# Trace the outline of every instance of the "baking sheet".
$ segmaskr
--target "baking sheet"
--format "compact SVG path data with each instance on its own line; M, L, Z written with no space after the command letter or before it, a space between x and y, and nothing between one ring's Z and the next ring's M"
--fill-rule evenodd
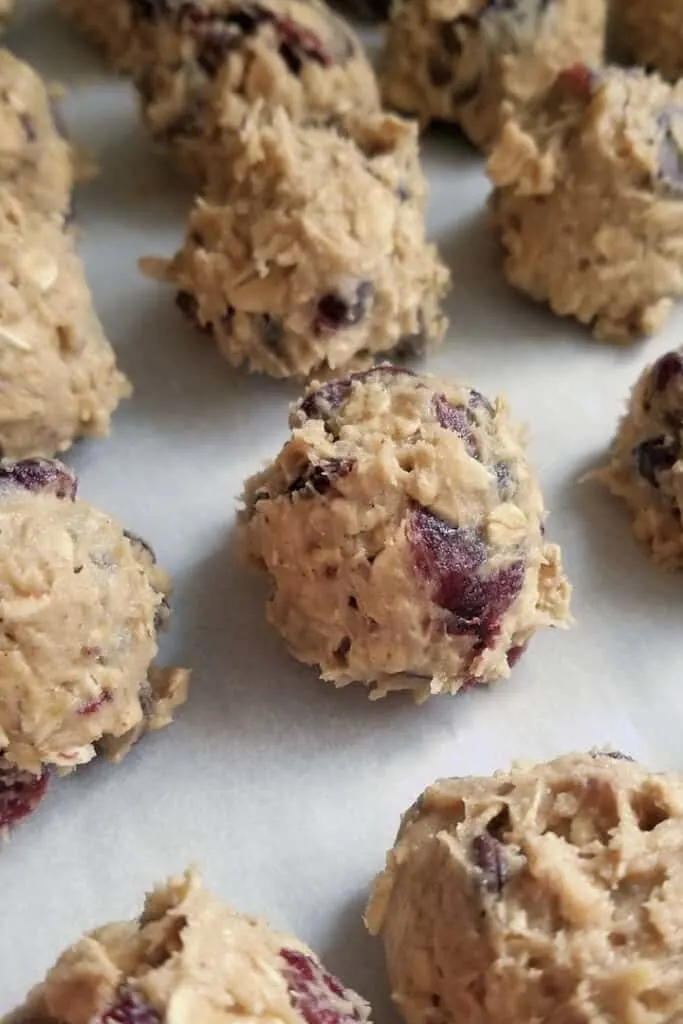
M489 395L505 392L516 416L530 423L531 447L551 514L548 534L563 545L566 568L575 587L573 630L539 634L507 684L414 707L405 694L371 705L361 685L338 692L290 659L263 617L264 582L240 565L233 548L234 513L243 479L278 450L286 435L286 407L297 392L287 385L230 371L213 348L181 320L167 291L139 276L135 261L143 254L170 254L181 240L190 194L154 154L138 127L130 84L104 75L95 57L59 19L50 0L20 0L21 12L7 40L16 53L70 88L62 108L74 139L94 150L103 173L76 194L77 217L84 230L82 250L99 313L137 392L116 416L111 439L81 443L67 459L81 476L81 493L149 540L176 583L175 614L161 649L164 661L193 667L191 698L172 728L147 739L118 767L95 763L54 786L42 807L0 852L0 1013L11 1009L43 974L60 950L91 926L137 913L144 890L195 860L216 892L250 913L259 913L306 939L341 977L373 1002L376 1022L393 1022L379 943L366 937L360 918L370 880L381 865L403 809L437 776L491 771L519 757L539 759L610 742L656 769L683 767L679 727L683 716L681 621L683 581L654 568L631 537L624 509L594 485L576 483L608 444L629 388L643 365L680 340L683 308L656 339L624 350L596 345L583 330L512 294L502 279L498 254L487 231L483 210L487 189L481 158L452 132L431 135L424 141L424 161L431 182L430 231L453 271L448 339L425 363L430 371L461 376Z

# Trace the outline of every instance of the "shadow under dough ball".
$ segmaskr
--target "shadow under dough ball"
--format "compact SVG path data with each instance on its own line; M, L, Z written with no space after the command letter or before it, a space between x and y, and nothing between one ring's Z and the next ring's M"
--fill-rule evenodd
M505 274L510 283L539 302L547 302L555 314L574 317L592 327L598 340L625 343L656 331L669 315L673 300L683 294L683 82L673 88L654 75L612 68L596 73L582 64L563 71L544 98L519 121L508 121L489 159L488 172L495 188L490 205L494 227L503 245Z
M520 1024L532 1021L602 1022L677 1021L683 1018L680 941L683 924L683 780L679 774L651 774L619 753L571 754L533 767L520 767L485 778L444 779L429 787L406 814L382 875L376 881L366 917L370 930L383 938L393 997L407 1024L425 1024L436 1019L446 1024Z
M552 82L558 71L580 59L597 65L603 60L607 0L397 0L391 10L381 71L382 96L386 105L404 113L416 114L423 127L433 121L452 122L460 126L472 142L487 149L495 139L504 117L527 105Z
M31 993L25 1005L7 1018L5 1024L31 1024L38 1019L46 1024L160 1024L167 1022L230 1024L238 1019L266 1024L368 1024L370 1009L364 1000L329 973L309 948L292 936L274 931L262 920L240 914L209 894L193 870L168 882L147 895L142 914L132 922L105 925L67 950L48 974L46 980Z
M625 64L640 65L647 69L659 72L667 81L676 82L683 74L683 40L682 19L683 11L680 0L619 0L611 5L611 33L615 56Z
M154 45L136 78L143 120L153 139L168 151L182 170L203 180L215 159L229 160L234 140L251 108L259 101L272 110L281 106L295 122L328 124L351 111L379 111L380 104L374 72L359 40L349 25L318 0L262 0L246 3L241 0L206 0L184 4L155 20Z
M507 677L537 628L567 624L570 588L562 572L559 549L545 540L543 498L523 448L523 430L510 421L503 401L493 404L471 388L386 365L310 389L290 414L291 435L272 465L246 482L241 540L247 555L268 574L273 588L266 613L299 661L318 666L323 678L341 686L357 680L369 685L375 698L397 689L412 689L417 699Z
M170 724L173 710L185 700L188 680L185 669L150 667L157 652L157 633L169 617L169 579L156 564L150 546L125 531L103 512L76 498L77 478L58 461L33 459L14 462L0 459L0 594L2 599L0 679L0 831L12 826L32 811L44 794L51 770L63 775L101 753L117 761L143 733Z

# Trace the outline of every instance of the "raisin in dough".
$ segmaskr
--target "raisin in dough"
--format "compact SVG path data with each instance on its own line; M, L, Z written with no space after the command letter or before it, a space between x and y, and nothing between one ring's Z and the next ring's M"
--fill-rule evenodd
M591 475L605 484L609 490L625 502L633 518L633 529L637 538L648 545L655 560L667 569L683 569L683 349L665 354L644 370L633 389L627 411L620 424L606 466Z
M366 918L371 931L382 934L394 999L407 1023L527 1024L531 1021L570 1024L663 1024L683 1019L683 992L680 951L683 926L683 783L679 775L653 775L620 754L568 755L534 767L520 767L491 777L441 780L428 788L405 816L385 871L376 882Z
M83 436L101 436L108 433L111 416L121 398L130 393L130 385L116 366L115 357L94 310L81 262L74 250L73 241L58 222L26 215L19 202L0 188L0 387L4 396L0 409L0 454L18 457L29 455L49 455L68 449L74 440Z
M109 65L118 71L132 73L138 70L150 40L150 34L156 19L168 6L178 7L182 0L60 0L60 7L65 17L98 48Z
M295 121L326 124L352 111L378 111L379 99L373 71L359 41L348 25L317 0L269 0L247 4L233 0L207 0L183 5L180 10L159 19L155 35L156 44L137 79L144 121L155 140L170 149L181 169L203 179L215 159L229 160L231 147L247 113L259 99L270 108L283 107Z
M179 293L179 305L201 329L213 335L227 361L278 377L301 376L316 370L333 370L373 354L439 342L446 327L440 303L449 282L448 272L438 259L434 246L426 242L422 201L425 185L418 165L415 127L386 115L355 125L355 142L330 129L294 125L281 110L270 123L247 129L229 172L233 185L218 199L199 199L191 213L185 245L172 261L144 260L141 267L149 273L174 285Z
M367 1024L370 1007L354 992L344 987L320 962L316 955L295 937L274 931L262 920L242 915L208 894L196 872L188 872L149 893L141 916L131 922L105 925L82 939L63 954L44 982L33 991L24 1006L9 1017L6 1024L161 1024L235 1024L240 1021L268 1024Z
M383 61L382 88L384 103L402 112L416 114L423 126L432 121L456 122L474 143L485 148L493 141L509 108L523 107L550 84L559 70L578 60L600 63L603 56L607 0L422 0L397 0L391 12Z
M266 614L299 660L319 667L323 678L340 685L358 680L374 686L373 698L396 689L413 689L418 699L506 677L535 631L542 626L567 624L569 588L561 569L559 548L545 541L543 498L525 455L520 427L510 422L502 400L492 406L481 394L457 383L422 377L387 364L313 389L290 412L291 436L272 465L246 482L241 540L248 556L268 573L273 587Z
M168 618L169 579L156 565L151 549L96 508L76 498L77 478L58 461L33 459L16 463L0 460L0 768L0 827L9 826L33 809L35 794L42 795L50 768L63 773L91 760L99 751L117 760L143 732L168 725L174 708L185 700L188 674L183 670L150 668L157 651L157 631Z
M12 192L27 211L34 211L38 214L65 216L70 208L74 176L72 153L69 145L59 132L44 83L29 65L17 59L8 50L0 49L0 185Z
M683 293L683 83L671 88L658 77L615 69L595 74L579 64L561 75L538 107L521 123L507 122L487 167L495 188L491 203L494 224L505 252L504 267L509 282L538 301L547 302L556 314L574 316L582 323L592 325L596 336L605 341L628 342L657 330L669 313L673 299Z
M620 0L612 6L612 35L616 53L624 63L642 65L649 69L658 71L667 81L674 82L683 75L683 10L680 0Z

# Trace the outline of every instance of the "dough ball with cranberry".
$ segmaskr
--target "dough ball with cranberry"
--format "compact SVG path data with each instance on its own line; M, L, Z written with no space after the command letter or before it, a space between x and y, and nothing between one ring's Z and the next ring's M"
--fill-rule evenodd
M198 200L191 214L185 244L172 261L146 259L142 269L177 288L179 306L202 331L212 336L229 363L278 377L302 377L314 372L328 373L358 362L368 365L375 354L415 348L440 341L446 324L440 305L450 279L432 244L426 242L423 210L424 180L418 165L416 127L390 115L348 120L346 136L335 129L296 125L281 110L271 119L254 118L243 130L239 149L230 167L231 187L217 170L209 197Z
M562 572L559 549L544 538L545 513L540 488L525 455L522 430L510 420L503 401L493 403L467 386L423 376L386 364L312 388L291 412L291 436L273 463L246 483L242 527L243 544L250 558L268 573L273 587L266 614L299 660L319 667L322 677L340 686L358 680L374 688L374 698L396 689L413 689L419 699L505 678L538 628L568 623L569 586Z

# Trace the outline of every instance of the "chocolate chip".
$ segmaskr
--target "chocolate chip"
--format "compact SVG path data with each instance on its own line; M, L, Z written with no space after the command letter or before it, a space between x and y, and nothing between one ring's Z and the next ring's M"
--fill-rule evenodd
M502 891L509 878L509 872L503 844L487 830L474 837L472 841L471 852L472 860L481 873L482 877L482 885L486 892L498 896Z
M339 283L337 289L322 296L317 305L314 326L315 332L326 331L334 331L349 328L356 325L366 316L374 294L374 288L371 282L366 280L350 279Z
M658 474L671 469L680 457L680 447L677 441L659 436L644 441L637 445L633 450L639 474L653 486L659 488Z

